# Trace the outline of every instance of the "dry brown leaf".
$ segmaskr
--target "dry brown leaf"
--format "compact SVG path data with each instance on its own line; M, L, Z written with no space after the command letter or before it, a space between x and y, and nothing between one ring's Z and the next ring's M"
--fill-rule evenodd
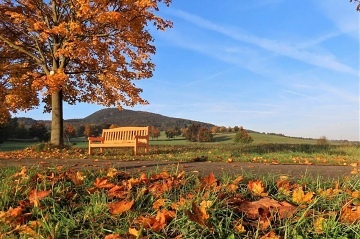
M298 204L298 205L306 203L307 204L311 202L314 194L313 192L309 192L305 193L302 188L303 187L299 187L295 189L294 190L292 196L292 201Z
M100 189L103 188L112 188L116 185L114 184L110 182L109 183L107 178L96 178L94 184L95 187Z
M103 238L106 239L120 239L124 238L122 237L118 234L111 234L107 235Z
M109 199L116 198L123 199L127 198L127 197L129 193L129 191L126 191L124 186L120 186L116 185L110 189L107 193L107 194L109 198Z
M323 226L326 221L326 219L325 218L320 216L321 217L317 217L314 222L314 231L319 234L323 233L324 231L324 230Z
M130 210L134 203L134 200L129 201L125 201L124 199L124 201L116 202L109 203L108 206L110 213L114 215L120 214Z
M130 233L128 234L135 236L135 237L139 237L141 232L141 231L138 230L134 228L129 228L128 232Z
M231 183L237 185L238 184L243 180L243 176L239 176Z
M10 176L10 178L22 178L27 176L27 170L25 166L22 167L20 172L13 174L15 175Z
M153 204L153 209L155 210L159 210L160 208L165 206L166 200L167 199L160 199L156 200Z
M359 171L358 169L354 167L350 173L350 174L355 175L356 175L360 172Z
M276 183L276 185L278 189L279 192L285 195L290 195L291 186L289 180L278 179Z
M168 179L170 180L157 181L153 183L148 187L149 191L152 195L156 197L160 197L166 192L170 191L173 187L173 180Z
M161 230L174 218L175 218L175 213L174 211L162 210L160 211L158 211L156 217L151 216L147 217L143 216L139 216L134 222L141 225L145 228L149 228L157 232Z
M30 191L28 199L29 199L30 203L34 205L34 207L38 207L39 205L40 200L48 196L51 192L51 190L45 191L38 191L35 189L34 189Z
M263 197L268 195L268 193L265 193L265 187L261 180L252 181L252 180L248 182L248 188L251 193L256 196L261 196Z
M350 203L347 203L341 210L340 220L341 222L350 223L355 223L360 221L360 205L354 205Z
M218 182L213 173L210 173L208 177L203 177L202 180L203 186L201 187L206 188L214 188L218 186Z
M85 177L86 176L83 176L81 172L77 171L79 172L76 172L70 171L66 173L66 175L76 186L80 186L83 185Z
M260 230L266 230L270 225L273 220L279 220L292 217L296 211L296 207L293 205L285 201L280 202L273 199L267 198L263 198L259 200L251 202L249 201L239 201L237 205L234 205L236 210L245 214L245 219L249 221L243 224L250 225L255 227L259 227Z
M205 201L205 200L200 203L200 206L197 206L195 202L192 203L192 211L188 211L186 215L190 218L189 219L203 226L207 226L207 220L208 220L210 216L207 211L208 208L212 205L212 201Z
M280 235L279 237L274 231L271 231L267 233L261 237L259 238L262 239L280 239Z

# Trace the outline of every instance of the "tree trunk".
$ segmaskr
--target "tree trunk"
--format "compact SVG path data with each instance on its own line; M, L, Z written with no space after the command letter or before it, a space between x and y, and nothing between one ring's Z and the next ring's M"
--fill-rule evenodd
M52 94L52 102L51 100L52 108L52 113L51 134L51 144L55 145L56 146L61 147L64 145L63 134L63 107L62 94L62 90L59 90L59 91Z

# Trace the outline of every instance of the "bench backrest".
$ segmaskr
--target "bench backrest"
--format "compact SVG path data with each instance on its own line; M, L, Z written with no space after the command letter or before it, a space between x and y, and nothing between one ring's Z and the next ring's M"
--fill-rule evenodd
M149 127L118 127L120 128L107 129L103 129L102 134L103 139L104 137L104 144L109 143L118 143L131 142L135 141L135 136L148 136L149 134Z

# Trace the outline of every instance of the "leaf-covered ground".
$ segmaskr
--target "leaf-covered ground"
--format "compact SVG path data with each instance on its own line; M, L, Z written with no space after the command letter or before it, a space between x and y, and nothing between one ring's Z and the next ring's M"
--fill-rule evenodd
M135 174L119 171L114 168L96 171L81 171L54 169L40 171L36 168L1 168L0 194L2 195L0 203L0 238L168 238L332 238L360 238L360 175L354 175L335 181L326 181L305 177L296 181L292 181L285 177L277 178L273 177L261 178L239 175L231 177L216 178L213 173L205 177L200 177L180 171L168 172L164 171Z

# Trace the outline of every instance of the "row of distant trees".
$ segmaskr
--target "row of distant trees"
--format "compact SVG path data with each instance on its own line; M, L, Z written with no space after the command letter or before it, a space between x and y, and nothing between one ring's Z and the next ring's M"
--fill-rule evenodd
M180 136L182 136L192 142L212 142L214 134L219 133L236 132L235 142L250 143L252 140L248 133L241 127L236 126L232 128L230 127L219 127L215 126L211 128L206 127L199 124L191 124L186 127L181 129L177 127L169 128L165 130L165 134L168 139L171 139ZM43 122L39 121L34 123L29 127L25 127L24 123L19 123L17 118L12 118L5 124L0 124L0 143L10 138L13 139L32 139L36 138L40 141L48 141L50 138L50 130ZM101 135L103 129L120 127L114 124L91 124L75 126L71 124L65 124L63 132L64 139L69 142L71 138L97 136ZM150 139L158 139L160 135L160 129L154 126L151 126L149 132Z

